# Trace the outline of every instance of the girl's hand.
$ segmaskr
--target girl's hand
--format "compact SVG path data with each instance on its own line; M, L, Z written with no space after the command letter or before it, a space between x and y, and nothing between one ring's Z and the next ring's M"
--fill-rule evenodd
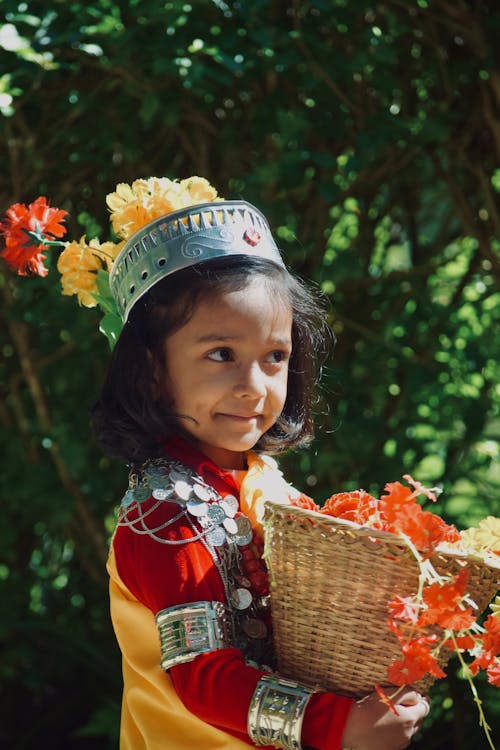
M402 750L408 747L414 735L418 730L423 720L429 711L429 704L427 699L415 691L409 688L403 688L389 696L393 701L397 715L382 701L378 694L374 692L359 700L353 705L347 721L342 741L342 745L345 750Z

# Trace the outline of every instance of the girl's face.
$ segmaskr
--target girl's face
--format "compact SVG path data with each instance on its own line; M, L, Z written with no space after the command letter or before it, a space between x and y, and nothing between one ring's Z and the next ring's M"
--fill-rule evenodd
M291 352L292 310L262 277L256 277L242 290L223 293L200 302L190 320L165 341L166 371L164 386L173 401L173 410L179 417L179 421L201 451L223 468L245 469L245 454L276 421L283 409L287 392L288 364ZM156 384L162 388L161 380Z

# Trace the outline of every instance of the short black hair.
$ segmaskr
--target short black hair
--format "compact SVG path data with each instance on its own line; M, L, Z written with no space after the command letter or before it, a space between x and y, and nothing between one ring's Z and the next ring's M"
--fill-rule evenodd
M290 304L293 316L292 331L292 352L289 364L287 395L283 411L274 425L262 436L254 448L259 451L276 454L308 443L313 435L313 409L315 401L315 389L331 335L326 320L325 304L319 293L314 292L285 268L264 259L247 256L230 256L201 263L182 270L157 282L133 307L113 352L107 376L99 398L92 411L93 428L100 445L107 455L133 465L162 454L160 445L173 434L186 435L169 405L168 398L160 401L154 397L154 371L165 366L164 343L167 337L183 326L190 318L200 299L206 296L244 289L254 277L261 275L270 286L273 294Z

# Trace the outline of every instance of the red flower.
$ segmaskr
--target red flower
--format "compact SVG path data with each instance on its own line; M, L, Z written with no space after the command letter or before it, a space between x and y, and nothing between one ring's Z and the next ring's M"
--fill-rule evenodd
M0 254L4 258L11 269L17 271L18 275L38 275L44 277L48 272L43 263L45 256L42 252L47 249L47 244L38 241L28 233L32 232L43 237L49 242L56 238L62 237L66 232L66 228L60 223L68 213L64 210L49 207L45 197L41 196L31 203L28 207L24 204L18 203L12 205L6 212L6 218L0 224L0 234L4 235L6 247Z

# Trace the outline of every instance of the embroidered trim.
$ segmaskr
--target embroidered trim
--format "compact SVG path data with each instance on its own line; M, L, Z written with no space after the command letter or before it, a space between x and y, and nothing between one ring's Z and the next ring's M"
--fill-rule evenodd
M225 605L220 602L199 601L191 604L174 606L160 611L155 618L159 631L161 648L161 667L166 671L176 665L192 661L200 654L232 646L230 636L231 626Z
M314 690L298 684L298 683L271 675L265 675L258 682L250 704L247 723L247 730L251 740L258 746L272 745L283 750L301 750L301 732L304 715L307 704Z

